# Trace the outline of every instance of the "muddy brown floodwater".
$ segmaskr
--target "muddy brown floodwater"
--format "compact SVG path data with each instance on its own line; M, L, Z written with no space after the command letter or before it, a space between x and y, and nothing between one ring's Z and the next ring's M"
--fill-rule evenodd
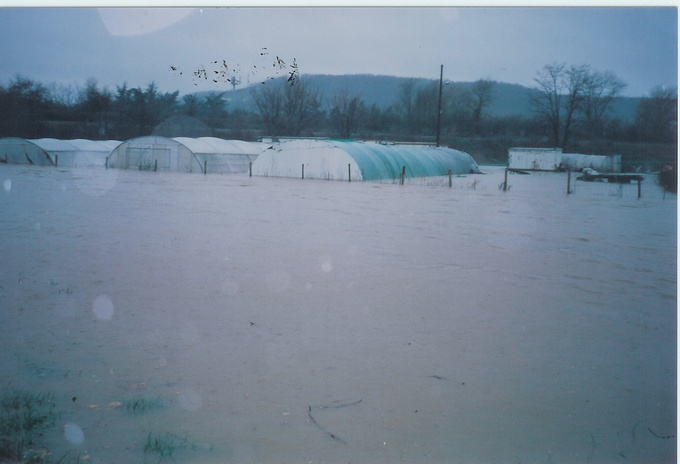
M484 175L457 177L450 189L447 178L410 181L409 185L159 173L89 169L72 170L0 165L0 357L1 387L53 393L60 413L57 425L42 440L55 461L69 452L64 462L113 463L178 462L205 463L341 463L676 462L676 196L663 194L652 175L645 178L640 199L635 185L575 182L575 193L566 196L566 174L509 175L510 190L502 192L503 168L483 167Z

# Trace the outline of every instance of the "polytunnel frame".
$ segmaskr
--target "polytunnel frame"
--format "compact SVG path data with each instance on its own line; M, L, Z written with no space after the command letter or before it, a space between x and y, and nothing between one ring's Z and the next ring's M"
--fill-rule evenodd
M42 138L29 140L43 149L51 160L54 166L59 167L63 166L63 162L70 154L72 157L68 163L68 167L78 167L76 160L81 155L99 153L103 158L100 166L104 167L107 159L111 152L116 149L122 142L114 140L70 139ZM59 159L60 153L62 156L61 163ZM97 165L88 163L87 166Z
M0 138L0 162L4 163L62 167L80 167L75 160L86 160L85 166L99 166L104 167L106 158L121 142L116 140L64 139L49 138L29 139L17 137ZM10 153L13 158L10 160ZM100 161L95 163L93 160Z
M194 172L193 165L195 161L199 171L204 173L204 167L192 149L185 144L173 138L157 135L147 135L132 138L125 141L112 150L106 161L106 168L128 169L132 169L134 165L129 162L130 154L130 150L147 150L150 146L153 153L159 150L167 151L171 152L170 146L177 147L176 169L172 169L172 161L168 156L168 168L163 170L171 172ZM139 156L139 164L135 166L140 170L158 170L158 158L153 155L150 158L144 154ZM182 149L190 154L187 165L189 170L185 171L180 170L181 156ZM111 165L111 157L115 155L117 160L122 155L125 162L121 166ZM155 148L158 139L166 142L161 148ZM145 142L149 145L147 146L134 146ZM125 154L120 153L124 148Z
M19 137L5 137L0 139L0 161L4 164L26 164L44 166L54 166L54 162L45 149L33 140ZM5 149L5 147L12 147L14 150ZM24 148L17 151L18 146Z
M141 170L163 170L173 172L199 172L205 174L211 170L207 160L218 161L219 165L229 167L227 171L213 171L219 173L240 173L247 172L249 164L264 151L267 145L259 142L250 142L239 140L231 140L214 137L168 137L157 135L148 135L127 140L111 152L110 159L113 165L107 160L107 168L133 169L136 165ZM155 152L165 150L167 154L167 161L165 167L159 165L160 156L155 156ZM139 150L138 158L134 162L130 162L130 150ZM234 170L232 166L240 166L239 170ZM151 151L151 156L143 151ZM172 158L176 152L176 161ZM183 157L188 158L183 161Z

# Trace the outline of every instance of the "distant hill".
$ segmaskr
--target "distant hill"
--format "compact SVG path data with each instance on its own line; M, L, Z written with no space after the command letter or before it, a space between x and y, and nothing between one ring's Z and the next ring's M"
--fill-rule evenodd
M410 79L392 76L360 74L358 75L305 75L304 79L313 87L317 89L322 97L326 102L334 95L346 90L349 95L360 96L368 106L376 105L383 110L394 104L397 100L402 83ZM503 117L517 115L528 118L533 116L530 95L537 90L516 84L496 82L493 92L493 99L487 110L487 114L496 117ZM223 96L228 110L232 111L236 109L251 111L255 110L252 92L257 90L261 84L254 84L249 87L224 92ZM612 102L608 116L620 119L625 122L633 122L640 98L620 97ZM425 79L419 78L415 80L418 87L437 81L434 79ZM457 82L456 85L465 86L471 86L473 82Z

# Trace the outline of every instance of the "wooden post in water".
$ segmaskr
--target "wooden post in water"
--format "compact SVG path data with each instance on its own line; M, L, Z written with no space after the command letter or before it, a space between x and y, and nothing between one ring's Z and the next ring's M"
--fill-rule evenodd
M252 160L249 164L249 177L252 177Z
M448 185L450 189L452 186L452 170L449 169L448 172Z
M157 172L157 163L158 165L157 160L156 158L154 165L154 172Z
M204 163L204 175L207 174L207 158Z
M302 179L304 179L304 162L302 165Z
M348 164L348 182L351 182L351 164L352 163Z
M504 174L503 191L506 191L507 189L507 183L508 169L507 167Z
M402 166L401 177L401 182L400 180L401 185L404 185L405 175L405 166Z
M571 172L569 171L567 171L567 195L569 195L571 193L570 186Z
M55 154L55 167L58 167L58 154Z
M637 181L637 190L638 194L637 197L640 198L641 198L641 178L638 178Z

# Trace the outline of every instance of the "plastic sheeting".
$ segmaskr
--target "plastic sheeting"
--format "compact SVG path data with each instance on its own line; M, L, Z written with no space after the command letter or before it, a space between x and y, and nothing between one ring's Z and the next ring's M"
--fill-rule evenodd
M456 175L480 172L475 161L466 153L448 148L419 145L386 144L373 142L353 142L326 140L290 140L272 145L253 165L253 175L265 176L339 180L364 180L368 181L398 179L404 168L406 177L446 176L449 172Z
M28 164L67 167L84 167L97 166L104 167L106 159L111 152L121 142L112 140L104 141L96 141L84 139L62 140L50 138L36 139L27 139L10 137L0 139L0 162L16 164Z
M32 140L45 150L55 164L60 167L104 167L108 156L121 142L114 140L99 141L84 139L62 140L50 138Z
M115 149L109 157L108 167L112 168L188 172L206 172L227 173L247 172L250 165L268 145L257 142L249 142L233 140L227 140L211 137L192 138L182 137L170 138L159 136L145 136L128 140Z
M207 169L207 173L241 173L248 172L251 162L255 161L263 151L267 149L269 145L258 142L249 142L237 140L228 140L212 137L191 138L181 137L176 137L172 139L183 144L193 152L204 170Z

